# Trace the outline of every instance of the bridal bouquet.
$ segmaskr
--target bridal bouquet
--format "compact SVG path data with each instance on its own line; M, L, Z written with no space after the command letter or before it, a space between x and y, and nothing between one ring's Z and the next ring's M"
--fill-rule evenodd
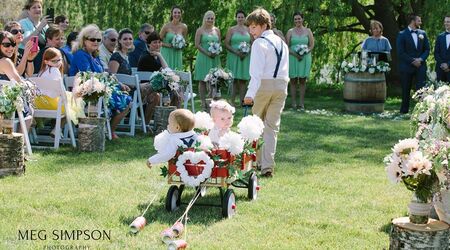
M238 49L238 51L244 54L249 54L250 52L250 44L244 41L242 42L240 42Z
M107 103L112 95L113 90L119 83L117 79L113 76L106 73L84 72L79 72L76 76L74 83L73 93L78 97L81 97L84 101L89 102L97 103L100 97L104 98Z
M298 44L294 47L294 51L301 56L302 56L309 52L308 46L305 44Z
M173 48L178 49L184 49L182 48L186 47L186 42L184 38L181 34L176 34L172 40L172 44Z
M175 74L175 72L168 68L164 69L163 69L155 74L153 74L150 80L152 88L154 91L159 92L163 94L167 94L171 91L177 91L180 87L180 78L179 76Z
M228 86L228 85L233 83L233 77L232 73L228 69L216 68L212 68L206 76L204 80L206 82L207 82L212 86L216 86L219 88L224 86Z
M209 44L208 51L214 55L218 55L222 52L222 48L220 44L221 43L215 42L210 42Z

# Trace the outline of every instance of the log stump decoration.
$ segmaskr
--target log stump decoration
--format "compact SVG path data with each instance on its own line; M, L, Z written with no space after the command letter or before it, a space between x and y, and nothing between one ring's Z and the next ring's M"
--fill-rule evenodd
M176 109L176 107L174 106L156 106L155 108L154 117L156 134L158 134L165 130L166 129L168 124L168 120L170 113Z
M397 218L392 221L392 229L390 235L390 250L407 249L442 249L444 250L449 249L449 242L450 234L449 225L443 222L432 219L429 220L427 224L414 224L410 222L408 217L400 217L402 218Z
M78 146L80 151L91 152L105 152L105 118L97 118L89 117L87 118L79 118L78 139Z
M0 134L0 177L13 174L19 175L23 174L25 170L24 157L24 148L23 150L24 141L23 134L17 133L13 133L11 134Z

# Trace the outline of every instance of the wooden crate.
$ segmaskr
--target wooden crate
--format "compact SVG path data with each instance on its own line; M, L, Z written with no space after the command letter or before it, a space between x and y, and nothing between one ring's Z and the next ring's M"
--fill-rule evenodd
M23 134L17 133L13 133L11 134L0 134L0 177L13 174L18 175L23 174L25 170L24 157L24 147L23 149L24 141Z

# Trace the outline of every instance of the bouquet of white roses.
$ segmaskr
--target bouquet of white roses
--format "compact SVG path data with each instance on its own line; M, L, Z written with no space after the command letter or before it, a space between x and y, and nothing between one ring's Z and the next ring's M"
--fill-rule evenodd
M164 69L163 69L157 73L152 75L151 80L150 78L151 85L153 90L160 93L167 94L171 91L178 91L180 86L180 78L179 76L175 74L175 72L168 68Z
M216 42L210 42L209 44L208 51L213 54L215 55L219 55L222 51L222 47L220 43Z
M216 86L219 88L223 86L227 86L233 82L233 77L232 73L228 69L216 68L212 68L206 76L204 80L204 81L209 83L212 86Z
M104 98L107 103L110 98L114 88L119 84L118 80L113 76L106 73L84 72L79 72L76 76L74 84L73 92L77 97L81 97L84 101L96 103L100 97Z
M238 49L238 51L244 54L246 54L250 53L250 44L244 41L242 42L240 42Z
M301 56L302 56L309 52L308 46L305 44L298 44L294 47L294 51Z
M172 44L173 48L178 49L184 49L182 48L186 47L186 42L184 38L181 34L176 34L172 40Z

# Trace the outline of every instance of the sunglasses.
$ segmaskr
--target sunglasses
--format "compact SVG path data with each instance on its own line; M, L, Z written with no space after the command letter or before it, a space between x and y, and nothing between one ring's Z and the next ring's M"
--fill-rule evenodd
M51 60L49 61L55 64L58 63L62 61L62 59L53 59L55 60Z
M16 35L20 32L22 35L24 32L24 30L20 29L13 29L15 30L11 30L10 33L14 35Z
M112 42L116 42L118 40L115 38L110 38L108 39Z
M131 38L123 38L124 41L130 40L134 40Z
M149 31L144 31L145 34L148 35L152 32Z
M103 40L101 38L88 38L86 39L92 42L97 42L99 43Z
M1 43L2 47L8 48L11 47L15 47L16 45L16 43L12 42L8 43Z

